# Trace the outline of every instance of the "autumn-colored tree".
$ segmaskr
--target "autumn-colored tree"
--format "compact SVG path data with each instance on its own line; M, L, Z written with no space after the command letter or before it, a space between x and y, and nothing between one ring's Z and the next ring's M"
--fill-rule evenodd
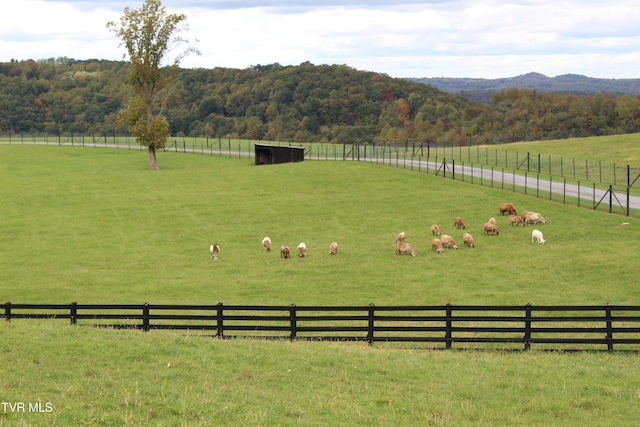
M409 104L406 99L400 97L397 101L397 105L399 118L402 124L406 125L410 118L411 112L411 110Z
M180 32L188 29L185 14L168 14L161 0L146 0L139 10L126 7L118 23L111 21L107 23L107 27L114 32L126 49L132 66L128 79L133 86L134 94L130 100L126 109L119 112L119 118L127 124L130 131L141 145L148 146L150 169L158 169L156 157L156 148L163 148L169 135L169 124L163 114L163 102L159 102L159 97L168 87L181 59L192 53L199 53L197 49L191 45L189 41L179 36ZM177 55L170 66L166 64L167 55L177 47L186 44L186 49Z

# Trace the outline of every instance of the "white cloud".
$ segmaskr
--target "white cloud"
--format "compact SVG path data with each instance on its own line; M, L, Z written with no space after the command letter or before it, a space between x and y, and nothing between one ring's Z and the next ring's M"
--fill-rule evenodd
M640 14L635 13L637 3L626 0L557 2L548 0L484 1L405 1L395 2L378 0L284 1L257 0L246 1L164 0L169 13L185 13L191 30L188 37L199 40L198 47L204 55L187 57L181 62L184 67L229 67L244 68L251 65L277 63L288 65L308 61L318 64L346 64L356 68L381 72L400 77L442 76L461 77L508 77L535 71L551 76L569 73L585 74L596 77L639 78L640 37L637 30L640 26ZM119 42L105 27L106 21L118 19L125 6L138 7L142 0L130 3L120 0L114 2L14 0L3 5L4 24L0 29L0 60L56 57L121 59L123 52L118 46Z

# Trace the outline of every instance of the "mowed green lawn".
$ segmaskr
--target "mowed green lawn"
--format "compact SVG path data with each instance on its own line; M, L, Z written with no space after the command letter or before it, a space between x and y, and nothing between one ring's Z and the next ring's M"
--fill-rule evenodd
M228 304L375 305L486 304L638 304L638 220L569 206L389 166L331 160L259 167L246 160L160 152L160 171L149 171L145 152L102 148L0 146L0 300L18 303L140 303ZM64 320L0 322L0 401L41 404L50 413L13 412L0 406L0 425L162 425L343 426L352 425L635 425L640 414L640 361L637 353L582 353L428 350L421 346L314 342L222 341L179 331L117 331L68 326ZM518 209L541 212L549 222L539 227L548 242L544 245L531 244L531 227L513 228L496 212L499 202L512 201ZM283 260L277 250L266 254L259 242L268 234L277 248L283 242L293 249L303 240L308 246L308 257ZM436 222L461 245L438 256L430 248L430 226ZM403 230L417 249L417 257L394 255L394 239ZM477 243L475 250L462 246L462 231L452 229L454 217L462 216ZM497 218L500 236L483 236L481 225L493 216ZM218 261L211 260L207 249L213 240L223 248ZM330 242L341 244L337 256L328 255Z
M574 207L389 166L336 161L256 166L248 159L231 159L171 153L160 154L160 171L148 171L146 155L138 151L63 147L3 146L1 167L0 292L2 300L17 303L85 303L284 304L448 304L637 304L640 294L636 282L640 227L637 219ZM520 210L541 212L549 223L534 227L512 227L498 212L498 203L509 201ZM461 246L437 256L432 250L430 226L435 222ZM416 258L395 255L394 242L399 231L405 231L418 252ZM279 255L279 244L288 244L294 252L299 242L307 243L307 257L284 260ZM462 230L452 229L455 216L462 216L477 245L473 250L462 244ZM497 218L500 236L484 236L481 226L491 217ZM531 244L532 228L543 230L547 244ZM208 246L215 241L222 247L219 261L212 261ZM270 237L276 250L264 253L260 242L265 235ZM331 241L340 243L338 256L328 255Z

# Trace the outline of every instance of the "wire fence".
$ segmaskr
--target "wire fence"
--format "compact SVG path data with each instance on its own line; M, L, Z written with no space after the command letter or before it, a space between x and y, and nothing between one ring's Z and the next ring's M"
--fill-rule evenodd
M177 137L169 139L163 151L225 157L254 158L254 144L305 147L305 160L326 160L359 161L408 169L489 187L498 188L566 204L596 209L629 216L640 217L640 168L602 162L591 162L539 154L504 151L496 148L463 146L444 146L428 142L392 142L353 144L303 143L223 138L198 138ZM39 144L121 148L145 150L132 136L102 133L89 135L24 135L0 136L0 142L7 144Z

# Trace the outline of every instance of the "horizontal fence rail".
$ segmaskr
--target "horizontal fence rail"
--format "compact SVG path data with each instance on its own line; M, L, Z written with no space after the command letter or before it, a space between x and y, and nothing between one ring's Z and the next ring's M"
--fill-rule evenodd
M70 323L108 328L150 330L155 329L211 331L218 338L248 338L306 340L365 341L372 345L376 342L411 342L432 343L448 349L453 346L472 347L481 344L522 345L526 351L534 344L546 349L577 345L579 349L592 349L596 346L609 351L616 349L637 351L640 343L640 306L603 305L582 306L461 306L448 304L440 306L299 306L249 306L216 304L212 305L96 304L14 304L7 301L0 317L8 321L15 319L68 319Z

